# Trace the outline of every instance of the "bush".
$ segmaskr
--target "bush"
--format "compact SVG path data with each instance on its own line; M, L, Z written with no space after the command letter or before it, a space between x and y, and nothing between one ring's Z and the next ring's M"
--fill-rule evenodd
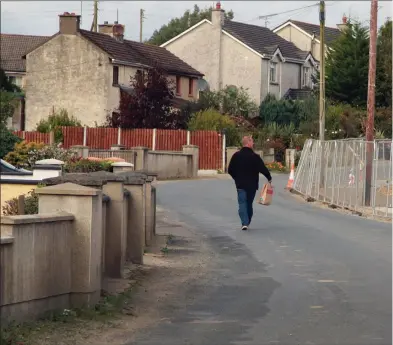
M5 128L1 128L0 131L0 158L3 159L9 152L13 151L16 144L21 142L23 140L19 138L19 137L15 135L9 130Z
M33 189L32 191L29 192L25 198L24 206L25 210L25 214L38 214L38 197L35 193ZM2 208L3 214L7 216L19 215L18 202L18 198L13 198L13 199L6 201L4 206ZM44 185L38 185L38 188L42 187Z
M63 133L62 135L61 127L69 126L74 127L81 127L82 125L78 119L74 117L69 115L66 109L60 109L58 112L53 114L46 118L41 120L37 125L36 131L43 133L49 133L53 131L56 143L62 142L63 138Z
M39 143L22 141L14 145L14 150L8 153L4 158L4 160L18 168L30 168L29 161L29 152L36 151L41 149L45 146L43 143Z
M269 171L282 172L286 172L286 169L284 165L280 162L271 162L273 163L266 164L266 168L267 167Z
M225 131L227 143L228 146L237 146L239 143L239 135L236 129L235 122L227 115L223 115L214 109L210 108L210 109L196 113L191 119L188 124L189 130L204 130L221 131Z
M64 171L67 173L87 173L99 171L110 171L112 170L111 161L100 161L88 159L78 158L73 158L75 159L68 160L65 166L64 167Z
M46 145L42 143L37 143L33 142L27 143L25 140L15 145L15 149L11 152L6 155L5 160L16 167L21 168L31 169L34 165L36 161L44 159L51 159L51 158L63 161L65 162L73 157L77 153L72 150L68 150L58 147L55 145Z

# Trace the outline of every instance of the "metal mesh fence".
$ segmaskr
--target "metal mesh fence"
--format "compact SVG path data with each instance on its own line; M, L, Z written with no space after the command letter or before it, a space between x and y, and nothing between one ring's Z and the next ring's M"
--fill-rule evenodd
M317 140L308 139L305 143L296 173L293 188L297 191L308 197L340 207L373 215L388 218L392 218L392 141L385 140L370 142L355 139L330 141L321 142ZM371 174L371 185L367 188L366 173L367 167Z

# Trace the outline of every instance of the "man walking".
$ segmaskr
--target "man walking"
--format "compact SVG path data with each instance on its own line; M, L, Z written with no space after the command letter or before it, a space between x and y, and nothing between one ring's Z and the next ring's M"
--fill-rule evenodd
M242 149L234 154L231 160L228 168L228 172L234 180L237 190L238 195L239 213L243 230L247 230L249 225L250 225L253 214L253 203L256 192L259 187L259 173L262 173L271 184L272 179L271 175L260 156L253 151L254 143L252 137L246 136L242 140Z

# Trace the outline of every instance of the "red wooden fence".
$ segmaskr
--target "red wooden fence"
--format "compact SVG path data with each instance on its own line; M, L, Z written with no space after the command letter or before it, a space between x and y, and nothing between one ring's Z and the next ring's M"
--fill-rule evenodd
M220 133L213 131L194 131L190 133L190 140L189 144L199 146L199 169L217 170L222 168L222 161L223 139ZM86 146L95 149L109 149L113 145L118 144L119 136L119 130L116 128L86 128ZM182 151L182 146L187 144L187 130L167 130L157 129L155 132L155 150ZM127 148L142 146L152 149L153 143L154 129L122 129L120 135L120 143ZM69 148L74 145L84 145L84 133L85 129L82 127L62 127L63 139L63 148ZM49 134L45 133L19 131L14 133L29 142L34 141L49 144Z
M34 142L48 144L50 143L50 135L49 133L31 132L19 131L15 131L14 134L19 137L27 141L28 142Z

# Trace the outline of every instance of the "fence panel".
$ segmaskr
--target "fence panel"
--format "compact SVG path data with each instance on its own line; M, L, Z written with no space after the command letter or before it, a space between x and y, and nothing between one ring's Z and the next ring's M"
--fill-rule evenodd
M222 169L222 151L223 149L222 136L220 133L213 131L196 131L191 133L191 139L190 143L199 147L199 169L206 170L215 170Z
M344 208L369 214L390 218L392 217L392 141L384 141L368 142L361 140L356 139L352 140L341 140L321 142L317 140L309 140L305 143L301 158L295 176L294 189L308 197ZM367 162L371 166L371 173L370 205L366 205L366 172Z
M70 148L71 146L78 145L83 145L84 133L84 128L82 127L62 127L63 141L63 147L66 148Z
M116 145L118 142L118 128L87 128L87 137L86 144L89 148L98 149L110 149L111 145Z
M182 151L182 146L187 144L187 131L183 130L168 130L156 129L156 145L155 149L157 150L180 151Z
M35 131L27 132L29 131L14 131L14 134L27 142L34 142L39 143L50 144L50 134L48 133L42 133Z
M153 135L153 129L122 129L121 132L121 144L128 148L142 146L152 149Z

